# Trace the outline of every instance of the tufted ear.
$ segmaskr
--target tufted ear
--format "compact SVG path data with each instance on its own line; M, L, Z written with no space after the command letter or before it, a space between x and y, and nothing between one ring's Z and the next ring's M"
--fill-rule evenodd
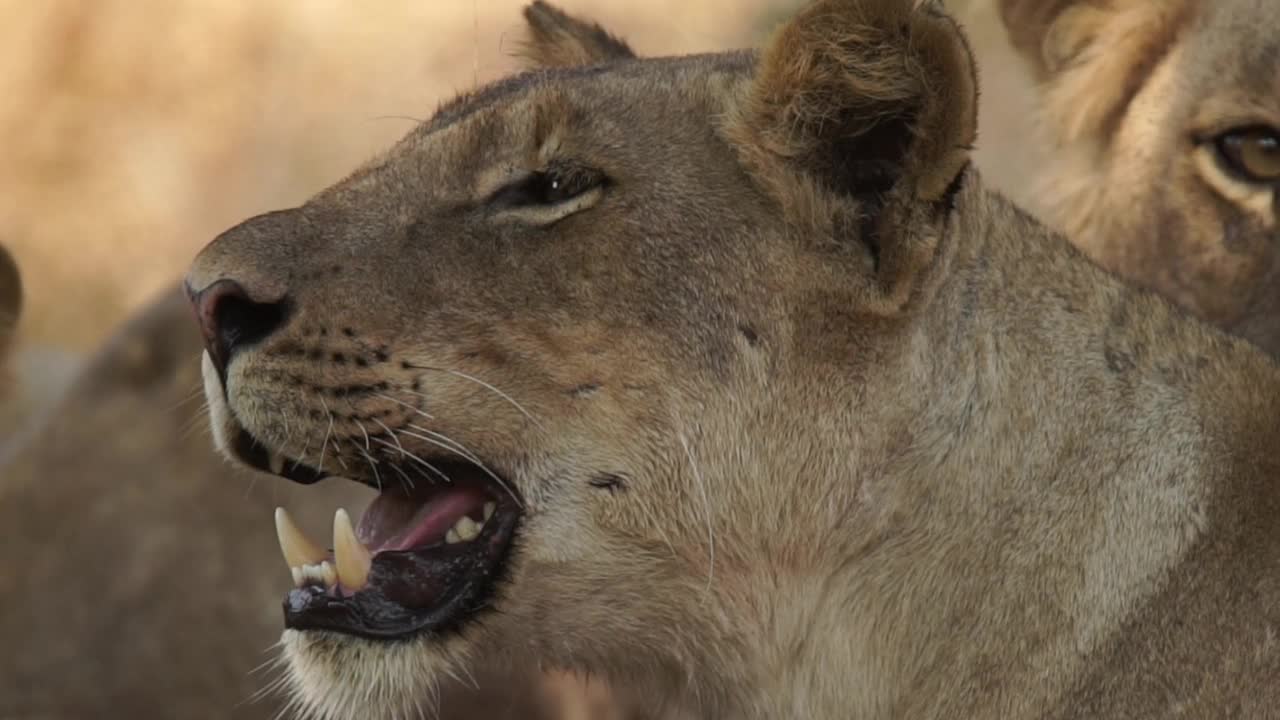
M1169 48L1192 11L1193 2L1171 0L999 0L1000 16L1013 46L1029 64L1038 81L1048 86L1054 98L1046 109L1047 119L1058 128L1062 140L1070 141L1087 134L1105 132L1110 121L1121 114L1141 83L1137 82Z
M626 43L605 31L600 25L576 19L542 0L537 0L525 8L524 15L527 25L528 37L522 44L520 53L531 66L538 68L571 67L634 58L635 54Z
M779 30L761 56L752 85L731 129L748 165L795 218L827 223L841 242L854 237L864 246L884 289L901 300L911 278L932 259L938 233L930 232L946 215L967 164L976 131L977 93L976 69L965 36L937 4L908 0L822 0L809 6Z
M1062 45L1050 51L1046 44L1055 21L1072 7L1082 8L1087 13L1096 12L1096 8L1087 7L1082 0L999 0L999 9L1002 22L1013 46L1031 66L1037 77L1042 80L1051 74L1050 65L1061 66L1073 52L1069 46L1088 40L1089 30L1077 22L1070 22L1060 26L1055 44Z
M0 355L6 350L12 337L21 309L23 295L19 272L15 262L12 257L4 247L0 245Z

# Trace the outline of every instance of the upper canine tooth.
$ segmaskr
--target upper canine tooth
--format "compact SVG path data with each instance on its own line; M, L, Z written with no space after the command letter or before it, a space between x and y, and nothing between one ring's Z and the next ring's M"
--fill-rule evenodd
M327 553L312 542L301 532L293 522L287 511L282 507L278 507L275 512L275 521L278 539L284 558L289 566L301 568L306 565L319 563L327 557Z
M453 529L457 532L458 537L463 541L470 541L476 538L480 532L481 526L473 521L468 515L463 515L456 523Z
M493 514L496 509L496 502L486 502L483 507L483 517L486 522Z
M280 453L276 452L269 452L269 468L272 473L278 475L282 475L286 458Z
M346 511L340 508L336 511L334 519L334 555L338 579L346 589L356 591L362 588L367 582L371 567L372 555L366 547L357 540L350 518Z

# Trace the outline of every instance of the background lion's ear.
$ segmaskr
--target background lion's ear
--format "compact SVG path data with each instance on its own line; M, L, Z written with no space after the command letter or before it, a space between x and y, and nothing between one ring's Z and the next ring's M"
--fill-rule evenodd
M1106 133L1110 121L1122 113L1139 85L1134 79L1151 68L1170 47L1194 3L1171 0L999 0L1000 15L1012 45L1029 64L1038 81L1052 90L1053 99L1047 108L1047 117L1058 129L1061 140L1070 141L1090 133Z
M1092 8L1085 4L1088 0L999 0L1000 16L1012 45L1031 66L1038 79L1043 80L1070 60L1071 56L1078 53L1089 40L1089 29L1085 23L1078 22L1084 18L1062 18L1067 21L1057 26L1055 31L1055 22L1070 8L1084 9L1087 15ZM1052 41L1053 47L1049 47L1051 30L1055 36Z
M4 351L9 343L20 313L23 296L19 272L15 261L4 247L0 245L0 354Z
M606 31L599 25L574 18L542 0L537 0L524 9L528 36L521 46L520 54L530 66L539 68L571 67L632 58L636 56L626 43Z

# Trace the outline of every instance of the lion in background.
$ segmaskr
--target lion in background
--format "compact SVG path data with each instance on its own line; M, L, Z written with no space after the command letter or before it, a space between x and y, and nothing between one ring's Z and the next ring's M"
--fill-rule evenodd
M1156 290L1200 316L1280 357L1280 62L1280 3L1256 0L999 0L999 10L1012 42L1026 60L1038 82L1041 137L1048 141L1049 160L1038 173L1034 205L1092 258L1136 284ZM1017 152L1017 142L995 141L1007 152Z
M9 369L6 362L10 353L20 314L23 297L21 279L15 260L4 246L0 244L0 403L4 400L11 391L9 385L11 381Z

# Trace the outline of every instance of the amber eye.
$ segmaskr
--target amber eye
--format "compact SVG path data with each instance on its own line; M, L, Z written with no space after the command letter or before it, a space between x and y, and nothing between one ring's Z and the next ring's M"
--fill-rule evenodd
M1261 184L1280 182L1280 131L1266 127L1253 127L1225 132L1216 138L1215 143L1219 155L1225 167L1244 181Z

